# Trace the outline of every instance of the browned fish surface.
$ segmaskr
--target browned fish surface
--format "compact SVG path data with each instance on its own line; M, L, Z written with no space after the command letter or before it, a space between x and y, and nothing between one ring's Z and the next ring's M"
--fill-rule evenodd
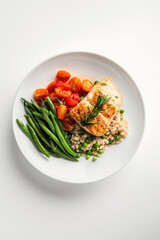
M110 120L110 119L113 115L120 107L120 105L122 100L122 96L119 91L113 83L109 77L106 78L102 80L94 86L87 96L87 100L92 104L95 105L97 101L98 96L100 95L103 97L107 95L109 96L107 97L111 97L110 101L107 102L103 107L104 111L101 112L101 114Z
M104 134L105 133L107 128L108 128L108 122L104 116L100 114L99 114L90 122L96 122L95 124L87 126L83 126L84 129L94 135L100 136ZM92 112L93 107L92 106L88 101L84 100L82 102L78 104L75 108L70 111L70 114L74 120L76 120L81 126L81 117L85 119L86 113L89 113L89 108Z
M111 119L113 115L120 108L121 100L122 102L122 97L119 91L116 87L112 82L109 77L107 77L94 86L87 96L77 106L70 111L70 113L71 117L81 125L81 117L84 119L86 115L89 111L89 109L92 111L94 105L96 104L98 96L100 95L103 97L107 95L108 99L110 96L111 98L103 107L104 110L99 113L91 122L97 122L94 124L86 126L82 126L84 129L94 135L99 136L103 135L107 130Z

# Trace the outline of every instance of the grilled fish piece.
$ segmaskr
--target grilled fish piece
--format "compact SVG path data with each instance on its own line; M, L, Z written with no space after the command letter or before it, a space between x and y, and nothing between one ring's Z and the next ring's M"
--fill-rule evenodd
M107 95L109 96L107 97L111 97L110 101L107 102L103 107L104 111L101 112L101 114L107 118L109 120L110 120L114 113L118 111L120 107L122 100L122 96L119 91L108 76L106 78L102 80L94 86L87 96L87 99L91 104L95 105L97 101L98 96L100 95L103 97Z
M81 125L84 129L92 134L92 135L101 136L107 131L110 121L115 112L120 108L120 105L122 100L122 96L119 91L110 79L111 78L107 77L98 83L97 83L83 100L74 108L70 111L70 113L71 117ZM96 122L96 123L92 125L82 126L81 123L81 116L84 120L85 118L87 113L89 113L89 108L92 112L92 110L97 101L97 99L100 94L103 97L107 95L107 98L111 97L111 98L103 107L104 110L99 113L95 118L90 121L92 122Z
M96 122L95 124L86 126L82 126L81 123L81 117L84 118L85 118L86 114L89 113L89 108L92 112L93 107L88 101L84 99L84 100L79 103L75 108L70 111L70 114L73 119L78 122L80 126L81 126L87 131L94 135L99 136L103 135L106 131L108 127L108 122L106 118L100 113L92 120L90 121L92 122Z

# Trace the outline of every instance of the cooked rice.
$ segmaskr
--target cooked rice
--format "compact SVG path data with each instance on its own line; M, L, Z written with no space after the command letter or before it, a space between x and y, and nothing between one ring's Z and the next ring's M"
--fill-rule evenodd
M126 118L125 119L122 113L121 115L119 111L118 110L113 116L108 129L106 133L105 134L106 138L98 137L95 136L95 139L90 142L87 146L88 147L83 147L83 145L81 149L85 152L87 150L91 150L92 146L96 143L99 143L99 147L94 151L91 153L96 156L97 156L101 155L98 152L99 149L105 151L107 146L109 146L120 143L128 134L128 122ZM71 139L72 147L76 152L79 152L79 146L80 142L81 144L85 142L85 139L91 139L89 138L93 135L85 131L82 135L79 131L80 130L80 126L76 123ZM115 139L115 137L118 136L121 138L117 141ZM109 139L113 140L112 144L109 143ZM82 157L83 156L86 154L82 153Z

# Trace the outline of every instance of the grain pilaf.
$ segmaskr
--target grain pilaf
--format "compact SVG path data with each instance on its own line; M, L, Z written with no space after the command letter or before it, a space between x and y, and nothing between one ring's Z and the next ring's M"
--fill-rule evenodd
M120 143L128 134L128 122L126 118L124 118L124 115L120 110L115 113L112 118L108 129L104 135L100 137L94 136L87 132L81 133L81 127L77 124L76 124L71 138L72 148L77 152L81 152L83 157L84 156L88 153L87 152L91 151L93 156L98 156L101 154L98 152L103 152L106 150L107 146L109 146ZM103 151L98 151L101 150Z

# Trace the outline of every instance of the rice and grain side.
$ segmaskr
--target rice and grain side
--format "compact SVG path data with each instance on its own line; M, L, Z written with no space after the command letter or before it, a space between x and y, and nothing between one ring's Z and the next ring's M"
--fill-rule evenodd
M81 152L83 157L84 156L86 155L87 151L91 151L93 156L100 156L99 152L103 153L106 149L108 145L109 146L120 143L128 134L128 122L126 118L118 111L113 116L110 123L109 127L107 131L104 136L98 137L94 136L89 133L85 131L83 132L80 126L76 123L71 139L72 148L77 152ZM84 144L84 143L88 143L89 144ZM98 151L101 150L103 151Z

